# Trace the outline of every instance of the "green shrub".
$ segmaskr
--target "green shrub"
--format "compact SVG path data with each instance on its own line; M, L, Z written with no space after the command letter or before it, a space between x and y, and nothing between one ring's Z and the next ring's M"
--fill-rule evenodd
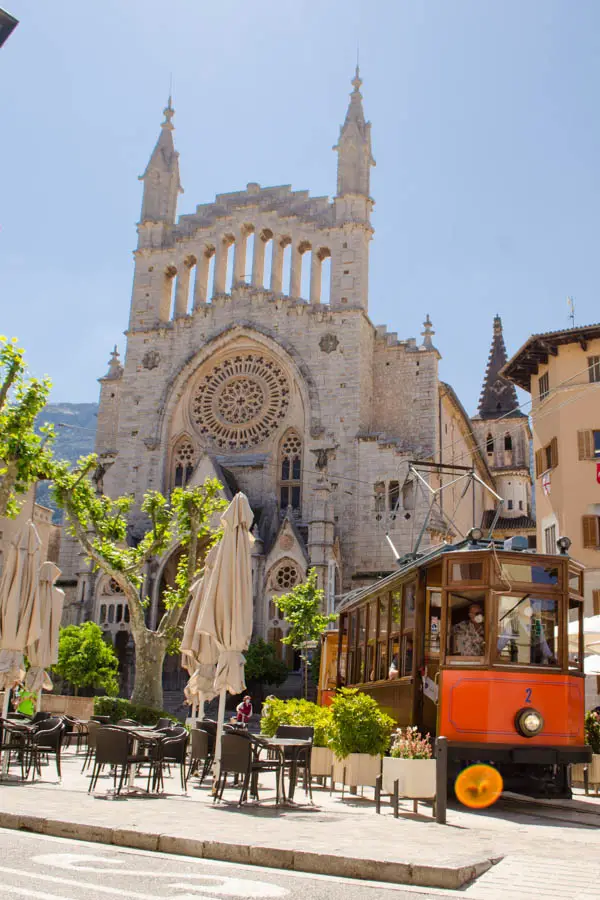
M591 747L594 754L600 754L600 716L596 713L590 710L585 717L585 742Z
M266 700L263 706L263 712L261 720L261 732L267 736L274 736L279 725L291 725L310 726L314 727L314 746L327 748L331 729L331 710L327 707L321 707L311 702L301 699L281 700L273 697Z
M342 688L336 695L331 703L332 726L329 744L338 758L344 758L353 753L365 753L371 755L383 755L389 747L391 733L395 723L391 717L381 711L376 701L370 696L352 688Z
M132 719L144 725L156 725L160 718L168 718L175 722L180 722L177 718L165 711L132 703L127 699L103 696L94 698L94 715L109 716L112 724L127 718Z

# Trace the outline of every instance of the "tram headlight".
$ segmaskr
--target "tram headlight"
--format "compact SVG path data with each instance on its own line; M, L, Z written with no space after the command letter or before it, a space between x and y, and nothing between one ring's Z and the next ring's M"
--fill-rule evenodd
M518 732L523 736L529 738L539 734L543 728L544 722L542 715L536 710L530 707L519 709L515 717L515 726Z

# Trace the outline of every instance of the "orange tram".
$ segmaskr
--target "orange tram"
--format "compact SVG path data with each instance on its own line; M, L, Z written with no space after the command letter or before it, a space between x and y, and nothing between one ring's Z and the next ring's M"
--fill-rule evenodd
M488 762L500 769L506 788L531 795L571 796L567 764L591 760L591 752L584 739L583 608L583 567L565 554L547 555L517 548L524 539L514 538L507 542L481 538L474 530L464 542L435 548L422 556L399 562L400 569L369 587L349 593L339 608L338 630L325 636L321 667L321 702L327 703L327 692L343 685L356 687L373 697L402 726L415 724L422 733L447 737L450 777L472 762Z

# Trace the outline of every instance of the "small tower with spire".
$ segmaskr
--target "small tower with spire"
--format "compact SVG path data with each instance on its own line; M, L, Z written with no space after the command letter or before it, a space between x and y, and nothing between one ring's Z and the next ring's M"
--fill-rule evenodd
M102 456L109 455L116 452L117 446L120 395L124 369L121 363L116 344L111 353L106 374L99 379L100 387L100 393L95 446L95 452Z
M141 218L141 224L161 222L170 225L174 224L176 215L178 194L182 192L179 174L179 155L174 148L172 119L174 115L171 95L169 97L167 106L164 110L164 116L159 137L146 168L140 179L144 184Z
M374 202L370 195L370 170L375 164L371 149L371 124L365 120L361 90L362 82L357 64L345 120L341 127L337 144L332 148L338 153L337 174L337 191L334 201L334 220L339 229L340 244L332 259L331 307L358 306L368 310L368 268L369 244L373 234L370 218Z
M506 530L508 521L516 526L519 521L521 531L512 533L535 534L535 523L531 517L531 480L529 458L531 435L528 418L519 408L519 402L514 385L499 373L508 359L500 315L495 315L493 322L493 336L479 402L477 415L472 419L474 432L481 450L496 481L496 489L505 501L500 524Z

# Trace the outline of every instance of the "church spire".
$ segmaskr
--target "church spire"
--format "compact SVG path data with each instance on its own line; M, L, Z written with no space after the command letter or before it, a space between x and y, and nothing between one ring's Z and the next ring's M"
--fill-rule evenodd
M478 416L483 419L497 419L508 415L513 416L519 416L523 415L518 408L518 399L514 385L499 374L508 357L504 341L501 317L496 315L493 322L493 338L478 408Z
M361 195L368 198L370 194L370 167L375 165L371 150L371 124L365 121L360 88L362 83L358 63L352 83L353 87L344 123L341 128L338 143L332 148L338 152L337 196L341 197L347 194Z
M174 113L171 96L169 96L168 103L163 112L165 117L162 123L159 137L144 173L139 177L144 183L144 188L141 218L141 222L152 221L173 224L175 220L178 194L183 192L179 178L179 156L174 147L173 135L174 127L172 120Z

